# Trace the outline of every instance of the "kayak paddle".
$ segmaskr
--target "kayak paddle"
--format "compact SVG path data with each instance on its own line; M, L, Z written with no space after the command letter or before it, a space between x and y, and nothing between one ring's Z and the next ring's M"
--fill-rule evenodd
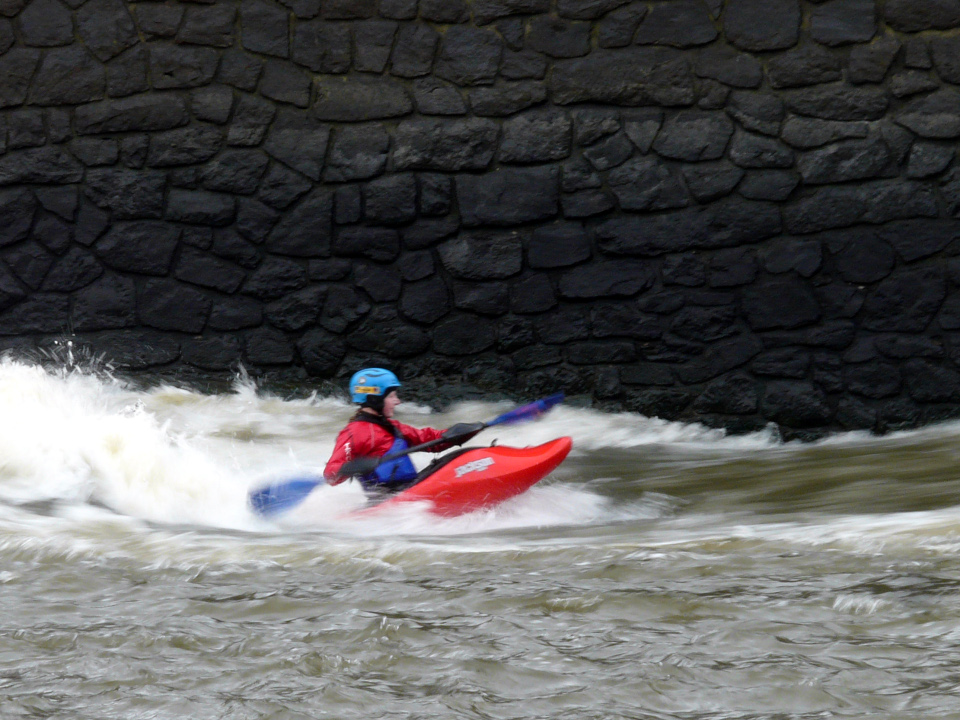
M559 393L509 411L485 423L457 424L448 429L441 438L380 457L361 457L344 464L338 474L342 476L365 475L373 471L381 463L444 443L453 443L462 438L461 442L487 428L498 425L515 423L534 419L541 416L564 399L564 395ZM325 482L322 476L305 476L274 483L250 492L249 503L254 511L261 516L270 516L298 505L317 487Z

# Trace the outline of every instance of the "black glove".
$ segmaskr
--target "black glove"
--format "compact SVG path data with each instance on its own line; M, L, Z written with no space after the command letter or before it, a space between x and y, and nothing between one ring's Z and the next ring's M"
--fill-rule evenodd
M484 423L458 423L444 431L440 437L452 445L460 445L468 441L485 428Z

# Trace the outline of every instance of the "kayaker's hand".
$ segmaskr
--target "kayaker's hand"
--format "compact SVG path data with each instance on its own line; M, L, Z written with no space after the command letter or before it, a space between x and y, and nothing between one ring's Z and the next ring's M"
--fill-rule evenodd
M441 437L452 445L460 445L468 441L485 428L484 423L458 423L444 431Z

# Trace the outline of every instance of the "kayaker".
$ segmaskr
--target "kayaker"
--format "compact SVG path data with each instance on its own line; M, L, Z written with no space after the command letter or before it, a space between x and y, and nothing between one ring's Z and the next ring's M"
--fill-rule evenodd
M340 474L340 469L348 461L362 457L379 457L425 443L452 437L452 442L443 443L429 449L433 452L439 452L467 441L481 430L480 424L457 424L444 431L431 428L415 428L392 419L395 409L401 402L398 393L401 384L394 372L381 368L366 368L354 374L350 381L351 400L361 406L337 437L333 452L324 469L324 477L330 485L337 485L348 478ZM365 489L380 492L397 492L410 486L417 479L417 471L409 456L405 455L380 464L373 473L358 478Z

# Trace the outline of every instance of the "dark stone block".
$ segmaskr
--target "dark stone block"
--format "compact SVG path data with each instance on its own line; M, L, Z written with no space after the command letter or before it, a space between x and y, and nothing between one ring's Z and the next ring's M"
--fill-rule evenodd
M445 175L433 174L420 174L418 178L420 195L419 204L420 213L427 216L446 215L450 210L452 202L453 182L451 178Z
M591 145L601 139L617 133L622 127L619 110L613 109L603 109L590 108L573 110L572 114L575 122L575 134L574 138L576 143L583 146Z
M10 152L5 155L0 155L0 185L27 183L71 183L80 181L83 173L83 166L71 155L62 148L53 146L48 146Z
M168 194L166 217L175 221L205 225L222 226L229 224L234 220L236 213L236 206L235 199L229 195L202 191L171 189Z
M417 185L415 175L408 173L389 175L366 184L363 189L366 219L373 224L388 225L404 224L416 218L417 210Z
M955 110L960 104L960 91L951 88L942 90L910 102L907 106L897 113L895 118L898 123L924 138L949 139L960 137L960 114Z
M933 268L919 269L899 272L880 283L879 287L867 297L862 313L863 328L885 332L922 332L928 327L940 308L946 296L946 283L939 271Z
M730 145L729 154L731 160L740 167L757 169L770 168L791 168L794 163L794 153L790 148L775 139L744 132L737 130Z
M520 236L517 232L507 231L475 231L464 232L440 245L438 251L444 267L456 277L468 280L487 280L508 278L519 273L522 267L522 245Z
M562 165L562 173L561 189L566 192L589 188L599 188L603 185L599 175L588 162L582 158L576 157Z
M895 396L900 392L902 380L897 366L891 363L882 361L872 361L858 364L849 364L844 367L842 374L846 390L855 394L875 399Z
M690 200L674 168L658 160L651 158L634 158L608 172L608 185L617 198L621 209L631 211L660 210L686 207L690 204Z
M391 73L401 77L410 78L428 75L431 71L440 41L440 35L430 26L420 23L401 24L393 50L391 60Z
M237 14L237 8L232 4L223 3L214 5L189 7L186 11L183 23L177 33L177 41L181 43L227 48L234 44L234 26Z
M612 12L596 24L598 44L600 48L621 48L632 44L634 36L640 23L645 17L648 11L647 4L639 2L632 2L626 7L620 8Z
M6 53L14 44L16 40L12 24L9 20L4 19L0 19L0 55Z
M113 331L99 335L95 341L95 348L112 366L120 369L139 370L165 365L173 362L180 357L180 347L178 342L167 335L150 331L130 329Z
M149 88L148 72L149 62L149 54L146 47L138 45L120 54L106 65L106 83L107 95L111 97L124 97L139 93L146 92Z
M681 170L686 186L699 202L709 202L729 195L737 186L745 175L744 171L725 160L698 164L685 166ZM758 199L771 199L769 198L754 198Z
M884 116L889 106L889 100L885 90L881 88L854 88L843 83L790 91L783 95L789 109L799 115L813 116L820 119L849 121L854 120L878 120Z
M763 70L758 60L749 54L739 52L734 49L724 45L712 45L699 53L695 71L699 77L713 79L727 86L737 88L756 88L760 86L763 80Z
M442 38L441 47L434 72L439 77L463 86L482 84L492 82L498 72L503 48L502 40L495 32L474 27L457 25L449 28Z
M840 57L816 45L803 45L772 57L768 63L767 70L768 77L773 88L786 88L816 85L840 80L842 64Z
M559 364L563 359L559 349L554 347L533 345L513 353L512 357L515 367L520 370L527 370Z
M960 26L960 2L956 0L889 0L885 4L883 10L886 21L893 29L904 32L916 32L928 30L945 30Z
M516 82L501 82L492 86L475 88L470 91L470 101L471 109L476 116L493 116L498 117L511 115L541 103L547 98L546 86L542 83L535 81L518 81Z
M595 365L599 363L625 363L634 362L637 358L634 344L628 341L621 340L617 341L590 341L574 343L567 346L565 354L570 363L576 365Z
M953 36L951 37L939 37L931 38L929 45L938 74L943 81L955 84L960 84L960 37Z
M494 24L494 27L506 44L506 49L517 51L522 50L525 42L526 26L525 19L521 17L511 17L499 21Z
M146 164L151 167L167 167L181 165L191 165L208 160L219 152L223 143L223 134L221 128L205 125L190 125L190 126L166 131L152 135Z
M856 84L865 83L880 83L886 76L888 71L901 47L900 41L893 37L884 36L867 45L860 45L851 50L848 63L848 77L849 81Z
M400 275L394 267L361 262L355 269L355 284L366 292L374 302L394 302L399 299L402 284Z
M53 292L70 292L90 284L104 272L100 264L88 250L78 247L74 247L55 263L43 282L42 289Z
M751 368L755 374L761 376L798 379L805 378L811 364L811 357L809 351L792 348L783 348L762 353L751 363Z
M268 158L259 152L250 150L227 150L202 169L200 175L203 186L209 190L246 195L254 193L257 189L268 164Z
M239 289L246 277L246 273L238 267L213 257L203 251L189 247L184 247L181 252L176 266L173 273L176 278L193 284L214 289L230 294Z
M92 0L83 4L76 12L77 30L85 45L102 61L107 61L139 42L136 26L125 3L120 0Z
M315 117L321 120L344 122L355 122L403 116L413 111L413 104L403 85L393 80L385 78L353 78L348 83L339 78L320 78L316 80L317 95L312 111Z
M670 331L676 336L696 342L711 342L735 335L738 331L736 325L737 317L734 308L730 306L712 307L701 307L689 306L678 311L670 325Z
M241 41L244 48L252 52L286 58L289 54L289 16L287 12L260 0L243 0L240 6L241 24Z
M836 418L842 427L848 430L870 430L875 427L877 419L877 412L863 403L851 398L841 398L838 404Z
M261 257L260 251L231 228L213 229L213 240L210 250L216 255L236 263L245 268L254 268L260 263Z
M534 274L515 280L511 286L510 299L510 308L512 312L523 314L544 312L556 306L557 302L553 287L548 277L543 274Z
M105 75L103 66L81 46L69 46L61 48L53 48L46 51L31 84L29 98L31 103L42 105L78 104L103 99L105 87ZM14 93L17 86L15 81Z
M31 147L37 147L45 145L47 140L44 125L44 115L42 110L36 109L28 109L9 112L5 115L5 124L0 126L5 130L6 150L10 150Z
M507 284L502 282L475 283L455 281L452 287L454 299L454 305L457 309L470 311L482 315L495 317L505 315L509 310L509 294Z
M235 369L240 357L241 345L239 338L233 335L219 335L211 337L207 336L196 338L184 339L181 343L182 360L194 366L206 370L220 370Z
M868 42L877 33L877 10L875 0L836 0L814 8L810 17L810 29L811 37L818 42L830 46L837 46Z
M280 254L304 257L329 257L331 244L333 207L333 194L327 190L318 188L309 195L292 211L285 214L280 222L271 233L265 245L267 250Z
M564 113L553 110L528 112L504 122L500 153L500 160L504 162L544 162L562 159L569 156L571 147L572 123L568 116Z
M69 297L55 294L38 294L28 297L0 315L0 335L22 335L34 333L45 333L65 335L69 332ZM4 293L0 289L0 298Z
M590 35L591 27L589 23L573 22L547 15L539 15L530 20L526 37L527 44L534 50L556 58L567 58L580 57L587 54L590 50Z
M436 219L421 219L403 230L403 238L404 246L409 249L421 249L430 247L455 233L459 228L459 222L454 218L440 218Z
M283 332L270 328L261 328L250 331L246 336L245 341L245 356L252 364L261 366L280 365L286 365L292 362L295 356L293 347Z
M27 293L21 284L5 267L0 266L0 310L4 310L14 305L27 297ZM0 324L0 334L15 334L12 332L5 332L3 326Z
M18 279L33 290L38 290L54 262L54 256L37 243L30 243L20 245L4 255L4 259L9 268Z
M169 272L180 235L180 229L168 223L156 221L116 222L104 237L95 245L95 251L105 264L119 271L150 275L165 275Z
M960 399L960 372L920 359L912 359L903 364L903 375L910 397L917 402L954 402Z
M370 306L353 288L341 286L334 286L330 290L321 315L320 324L330 332L342 333L369 313Z
M543 225L534 230L527 247L527 260L531 268L553 268L570 266L589 259L591 254L591 238L581 222L561 222L548 225Z
M692 397L690 393L679 389L655 389L631 393L624 401L627 409L645 416L674 420L679 419L686 407L690 404Z
M82 106L75 110L75 126L78 134L94 134L120 132L155 131L166 130L188 124L190 118L182 98L173 93L154 93L149 95L126 98L118 100L107 100Z
M73 40L73 24L71 14L61 3L54 0L31 0L18 18L22 42L26 45L38 47L50 47L70 44Z
M607 297L632 297L654 285L655 275L653 267L645 261L627 260L600 260L580 266L561 275L559 282L559 292L562 297L570 299L585 299Z
M257 197L269 206L278 210L284 210L312 189L313 185L308 179L282 165L273 164L261 181Z
M307 284L306 272L303 267L302 263L285 258L267 257L247 280L244 284L242 292L262 300L272 300L303 287Z
M321 4L321 18L328 20L350 20L371 18L376 14L377 0L328 0Z
M698 0L676 0L672 2L654 4L640 25L634 39L637 44L669 45L680 48L688 48L708 44L718 37L718 33L707 7Z
M698 257L687 254L670 255L665 258L661 272L663 279L664 285L680 285L688 287L695 287L702 286L706 280L706 271L702 260Z
M171 330L196 334L200 332L204 327L212 305L211 301L205 294L179 282L167 279L152 279L146 281L138 295L138 314L141 324L163 330Z
M888 148L881 138L875 136L862 140L846 140L818 149L802 153L797 162L797 168L806 184L832 184L878 177L883 173L891 159Z
M727 112L746 129L767 135L779 136L782 122L785 115L784 101L777 95L746 91L738 91L731 94Z
M720 159L723 155L734 129L732 123L725 114L693 111L679 113L664 123L653 145L653 149L660 155L668 158L690 162Z
M363 256L379 262L391 262L399 255L400 247L400 241L397 231L389 228L356 226L339 228L333 247L335 254L343 256Z
M874 342L877 349L887 357L907 360L920 357L933 358L941 358L945 355L942 340L938 338L934 339L915 336L887 335L877 337Z
M414 101L419 113L426 115L465 115L467 110L466 102L456 87L439 79L430 77L415 80L413 84Z
M722 377L710 383L694 403L693 409L699 412L716 413L731 415L747 415L755 413L758 407L757 384L753 379L744 374L737 373L729 376Z
M36 199L30 191L25 189L11 189L9 190L0 190L0 246L5 246L21 241L27 237L33 222L36 209Z
M420 15L421 19L440 24L452 24L466 22L470 19L469 8L464 0L420 0Z
M394 39L397 32L398 24L391 21L372 20L353 24L354 42L356 53L354 64L355 69L366 72L382 73L389 60Z
M753 251L745 248L735 248L717 252L710 261L710 270L708 280L710 287L717 288L735 287L752 283L757 277L757 261Z
M953 220L909 220L885 224L877 229L878 236L890 243L905 262L913 262L919 259L937 254L952 242L960 239L960 222Z
M263 73L259 87L261 94L265 97L279 102L292 104L301 108L306 108L310 102L312 75L294 66L291 62L283 60L267 60L264 64Z
M109 225L111 215L85 199L80 205L74 230L74 236L76 241L83 245L89 246L104 232Z
M403 280L410 282L421 280L430 276L435 272L435 265L432 254L428 251L415 251L404 253L398 260L397 265L401 276Z
M529 79L542 80L546 75L549 60L544 56L531 50L516 50L505 49L502 58L500 72L501 77L512 80Z
M500 127L491 120L475 118L449 121L429 119L420 119L401 122L394 137L393 164L396 169L413 169L451 171L484 169L492 162Z
M159 38L171 38L175 36L184 16L184 7L180 5L165 5L150 3L136 4L134 9L138 27L148 41Z
M744 314L750 327L755 330L790 329L816 322L821 316L821 309L817 300L808 285L798 279L784 277L780 279L769 280L743 290L742 302Z
M326 296L326 288L309 287L305 289L291 293L265 306L265 319L279 329L289 331L297 331L314 324L318 318Z
M493 321L473 315L459 313L448 318L437 325L433 332L433 347L436 352L442 355L461 356L477 354L494 346L497 339L497 333L496 326Z
M214 299L209 318L208 327L215 330L229 331L258 326L262 323L262 308L258 301L248 298L236 296L227 298Z
M403 358L417 356L430 348L431 338L427 332L419 328L398 322L394 316L385 320L365 323L350 333L347 340L350 347L361 351L377 353L393 358Z
M338 224L351 224L359 222L362 218L362 197L360 187L355 185L349 185L337 188L334 199L335 207L334 221Z
M912 147L907 168L907 176L911 178L924 178L937 175L946 170L957 154L955 149L949 146L945 147L931 143L919 141Z
M164 173L156 171L138 171L114 168L98 168L89 170L86 177L89 196L100 206L112 210L114 220L158 218L162 216L166 177Z
M45 209L63 219L71 222L75 219L79 203L79 198L76 186L61 186L34 189L34 193L41 206Z
M558 169L554 167L503 169L499 172L482 175L459 175L456 180L461 215L464 225L511 225L552 218L558 214L559 208Z
M475 22L479 24L486 24L503 17L519 14L536 14L549 12L550 6L550 0L473 0L472 4Z
M341 363L347 352L346 346L343 340L318 328L314 328L307 331L297 343L297 350L306 370L313 376L328 377L333 376L339 368Z
M403 288L399 304L399 309L403 316L417 322L431 324L437 321L449 312L451 306L448 289L440 276L433 276L426 280L405 284Z
M212 81L219 61L219 53L211 48L179 46L174 45L154 44L150 46L150 68L154 89L180 89L197 87L208 84Z
M626 4L631 0L558 0L557 10L560 16L578 20L595 20L601 18L609 12Z
M616 206L612 197L602 190L585 190L580 192L561 196L561 204L563 215L568 218L584 218L594 216L605 212Z
M699 383L712 379L747 363L762 350L762 343L754 336L743 335L716 343L707 348L701 357L688 361L677 369L677 375L682 382L689 384Z
M238 50L229 50L223 52L217 78L222 82L246 91L251 92L255 90L262 71L262 61L256 57L252 57Z
M631 106L647 105L674 106L688 106L693 104L696 98L692 71L688 59L678 51L651 47L636 47L616 51L598 50L583 58L556 61L550 79L553 102L562 105L584 102L595 102Z
M333 145L326 163L325 180L337 182L370 178L381 173L386 165L389 142L389 136L380 124L373 125L347 126L336 130Z
M72 312L71 316L73 329L78 332L134 327L137 323L135 285L133 279L112 275L105 275L99 280L78 291L74 295Z
M778 202L784 201L789 197L800 182L800 177L796 172L788 170L754 170L747 174L745 178L738 188L738 192L744 197L755 200L762 200Z
M764 415L786 426L799 428L823 426L830 421L832 414L831 409L823 392L811 383L791 381L776 381L768 383L763 397L762 408Z
M325 258L327 259L316 259L308 261L308 272L310 280L319 281L341 280L347 277L352 272L352 262L345 259Z
M343 23L332 23L323 21L297 22L294 31L291 58L294 62L304 66L316 73L341 74L349 71L351 63L351 40L349 24Z
M751 51L762 51L786 49L796 44L799 38L801 19L801 12L798 0L730 0L725 10L723 18L723 29L726 38L740 49Z
M773 246L766 248L763 254L763 265L768 272L778 274L792 271L806 278L813 276L822 266L823 256L821 244L818 240L806 240L802 239L792 240L783 239Z
M642 362L620 368L620 379L622 383L631 385L660 386L667 386L675 384L675 379L669 367L655 363Z
M271 156L310 178L318 182L321 178L330 135L330 128L298 113L290 111L281 113L271 128L263 147Z

